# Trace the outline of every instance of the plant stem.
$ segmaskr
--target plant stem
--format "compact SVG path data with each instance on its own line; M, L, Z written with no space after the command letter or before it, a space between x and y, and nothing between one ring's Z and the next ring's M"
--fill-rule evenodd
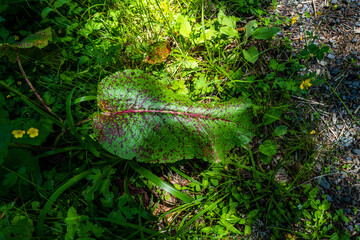
M19 67L22 74L29 86L40 101L44 106L50 113L54 114L50 108L41 97L37 92L36 90L31 83L29 79L28 79L26 74L21 64L18 53L18 49L16 47L16 59Z

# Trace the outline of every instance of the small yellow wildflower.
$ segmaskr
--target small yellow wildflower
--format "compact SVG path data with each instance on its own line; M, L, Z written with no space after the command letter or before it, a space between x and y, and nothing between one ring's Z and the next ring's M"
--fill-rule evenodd
M61 28L60 30L59 28L58 33L61 34L62 32Z
M321 16L322 14L322 12L321 11L317 11L316 14L317 16Z
M301 35L300 37L300 41L302 41L303 37Z
M25 133L25 131L23 130L13 130L12 133L13 134L15 138L22 138Z
M18 85L22 85L22 82L20 81L17 82Z
M14 38L14 40L18 41L19 40L19 36L15 35Z
M289 240L295 240L296 239L295 235L293 235L289 233L286 235L287 240L288 239Z
M308 79L304 81L303 80L300 86L300 89L307 89L311 86L313 85L310 83L311 79Z
M309 133L312 135L313 135L317 132L314 130L313 130Z
M298 17L293 17L291 20L291 24L294 24L296 22L297 18Z
M336 10L338 6L337 4L333 6L333 10Z
M163 10L163 12L168 13L169 13L169 10L166 2L165 1L161 3L161 7Z
M39 130L35 128L30 128L27 132L28 135L30 135L30 138L34 138L39 135Z
M8 99L12 96L9 94L5 97Z

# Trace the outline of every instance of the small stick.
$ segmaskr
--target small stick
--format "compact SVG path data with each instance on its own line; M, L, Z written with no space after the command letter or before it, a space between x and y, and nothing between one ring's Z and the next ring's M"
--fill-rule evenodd
M312 0L314 10L315 20L317 17L316 6L314 0Z
M317 102L313 100L309 100L304 98L293 95L290 97L296 98L300 100L302 100L308 103L316 105L320 105L325 106L325 104L323 103Z
M31 83L29 79L28 79L26 74L21 64L18 53L18 49L16 47L16 59L19 67L22 74L29 86L40 101L44 106L50 113L54 114L50 108L49 107L37 92Z

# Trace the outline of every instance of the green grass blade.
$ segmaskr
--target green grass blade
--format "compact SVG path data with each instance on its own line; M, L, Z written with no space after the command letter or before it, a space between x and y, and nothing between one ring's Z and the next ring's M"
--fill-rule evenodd
M138 231L142 231L146 233L155 235L156 236L162 237L162 239L165 239L166 237L165 235L158 232L154 230L150 229L137 225L129 223L119 221L114 219L104 218L96 218L96 220L100 221L104 221L109 222L120 225L121 227L134 229L134 230Z
M207 212L212 210L217 207L217 204L221 202L228 194L219 199L215 202L211 204L204 209L202 210L187 222L179 229L176 235L175 239L186 229L195 221L197 220Z
M129 161L129 165L137 172L152 182L156 185L179 199L180 199L186 203L190 203L193 202L193 198L188 195L181 192L170 185L152 173L148 170L142 167L135 162L133 161Z
M170 168L181 176L190 181L202 186L202 183L201 183L194 179L190 177L184 173L172 166Z
M91 169L88 170L77 175L72 178L56 190L50 197L47 201L45 205L40 213L38 222L37 227L37 232L40 237L44 237L44 222L45 218L51 207L61 194L66 190L72 186L77 183L82 179L87 176L91 173Z
M74 104L77 104L83 102L95 100L97 99L97 96L84 96L82 97L77 98L74 100Z
M76 130L74 121L72 115L71 108L71 104L72 96L74 92L76 89L76 87L72 89L67 98L66 105L66 109L67 123L70 129L73 134L79 141L84 147L94 154L94 156L99 157L100 157L100 154L90 141L85 142L83 139L83 138Z

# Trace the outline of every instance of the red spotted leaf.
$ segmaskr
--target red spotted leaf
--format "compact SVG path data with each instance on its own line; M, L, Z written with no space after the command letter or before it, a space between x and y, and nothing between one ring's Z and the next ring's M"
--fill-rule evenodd
M40 48L40 49L45 47L48 45L49 41L52 41L52 32L50 27L35 33L28 36L22 41L16 44L14 44L15 47L20 48L29 48L36 47Z
M93 129L99 141L106 150L122 158L130 160L135 158L139 161L148 162L173 162L184 159L201 158L208 161L220 161L225 158L229 151L237 146L241 146L250 142L252 137L251 106L249 102L237 100L214 104L208 104L194 103L182 95L178 95L160 84L156 79L140 70L126 70L107 77L99 83L98 92L98 104L101 111L93 115Z
M168 57L171 51L170 45L165 41L160 41L162 42L157 42L151 45L149 50L148 55L144 61L145 62L151 64L159 64L165 61Z
M52 31L51 27L49 27L45 29L29 35L22 40L23 41L13 44L7 44L9 43L0 44L0 58L4 56L6 56L10 62L15 62L16 60L16 49L28 49L34 47L41 49L45 47L49 44L49 41L52 41Z

